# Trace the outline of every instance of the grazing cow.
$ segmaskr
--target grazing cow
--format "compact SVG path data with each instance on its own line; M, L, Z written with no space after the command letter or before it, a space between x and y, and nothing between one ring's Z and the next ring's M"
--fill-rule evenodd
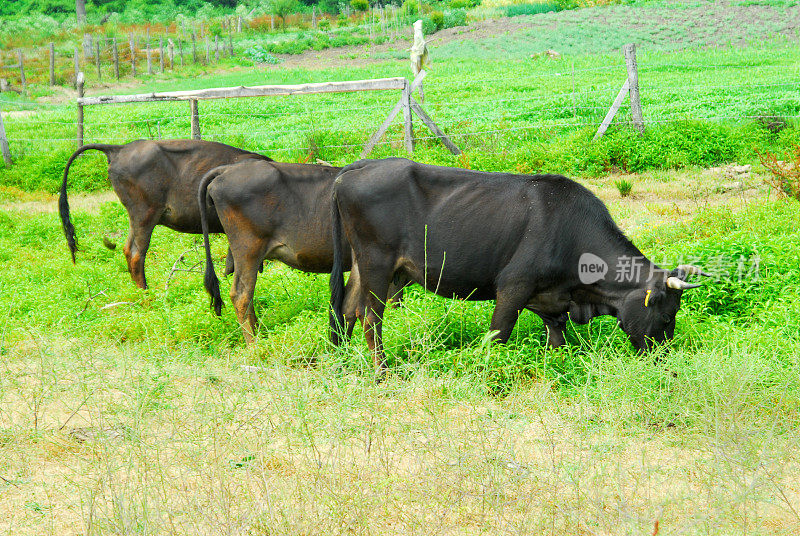
M578 183L558 175L532 176L481 172L419 164L402 158L374 161L364 160L343 168L334 187L333 225L335 261L331 275L331 333L334 344L339 342L342 319L344 239L348 241L360 273L361 299L365 301L364 331L379 375L385 367L382 339L383 300L390 282L398 277L415 282L442 296L473 300L497 300L489 328L502 343L508 339L522 309L532 310L544 320L549 346L563 346L566 320L584 324L598 315L615 315L636 349L643 350L673 337L682 290L700 286L684 281L689 274L704 274L699 268L684 265L672 270L661 269L646 258L619 230L602 201Z
M205 287L211 296L213 309L219 316L222 304L218 280L214 271L209 244L207 215L216 214L229 242L229 250L236 268L230 291L231 300L247 343L254 340L257 323L253 302L257 273L264 260L277 260L304 272L329 273L334 262L331 225L332 193L334 181L341 168L328 166L248 160L240 163L217 167L206 174L201 181L197 193L197 203L206 210L200 210L206 255ZM355 320L355 303L348 300L346 311L348 335L352 331ZM350 268L350 249L342 255L340 266L344 271ZM357 273L351 273L352 285L358 281Z
M220 165L251 159L269 161L268 157L215 142L195 140L138 140L122 145L96 144L84 145L74 152L66 164L59 199L59 210L66 239L74 262L76 250L75 229L70 219L67 195L67 180L70 166L77 156L88 150L100 150L108 158L108 177L112 187L127 211L130 219L130 231L124 247L124 253L132 279L139 288L147 288L144 267L145 258L155 225L162 225L180 232L197 234L201 232L200 213L196 200L197 189L201 178L210 170ZM213 212L208 214L209 226L212 232L222 232L218 217ZM229 259L226 272L233 271L233 266Z

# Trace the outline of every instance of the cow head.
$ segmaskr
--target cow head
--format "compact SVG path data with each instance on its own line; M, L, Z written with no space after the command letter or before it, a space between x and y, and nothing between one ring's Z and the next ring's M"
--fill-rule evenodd
M632 290L625 295L618 314L622 329L626 332L637 351L646 351L652 349L655 345L671 339L674 335L675 321L683 291L701 286L701 285L686 282L686 278L693 274L711 276L693 265L681 265L671 271L659 269L642 287Z

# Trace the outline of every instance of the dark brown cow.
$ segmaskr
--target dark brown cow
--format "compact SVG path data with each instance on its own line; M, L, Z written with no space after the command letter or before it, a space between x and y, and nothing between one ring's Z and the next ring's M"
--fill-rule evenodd
M253 303L257 274L264 260L277 260L301 271L316 273L329 273L334 262L331 225L332 191L334 181L341 168L327 166L248 160L240 163L219 167L211 171L202 179L197 194L197 202L206 209L201 211L206 257L205 287L211 296L213 309L219 316L222 304L218 280L214 271L208 237L211 227L207 224L206 215L216 214L228 239L230 251L236 268L230 290L230 296L247 343L253 342L257 324ZM353 330L357 306L348 300L344 306L348 335ZM349 248L340 263L345 271L351 266ZM348 285L356 284L358 276L352 273ZM391 295L400 295L392 288ZM359 293L347 294L357 297Z
M498 341L507 341L521 311L529 308L543 319L551 347L565 344L563 331L568 320L582 324L599 315L616 315L635 348L642 351L673 337L682 291L699 285L685 282L689 274L708 275L688 264L672 270L660 268L646 258L619 230L603 203L583 186L560 175L531 176L481 172L419 164L405 159L388 159L379 161L360 161L344 168L335 182L333 211L334 249L338 261L341 253L352 248L353 260L359 267L361 294L367 308L363 327L379 374L385 366L381 337L381 326L388 285L398 277L421 284L442 296L476 300L497 300L490 326ZM335 261L331 276L331 325L333 341L338 342L342 324L343 282L341 265Z
M197 191L200 180L209 170L218 166L246 160L269 161L268 157L219 143L199 140L138 140L123 145L87 144L75 151L66 164L59 199L59 209L63 228L72 257L75 263L76 243L75 229L70 219L67 195L67 180L70 166L77 156L88 150L101 150L108 158L108 177L113 189L128 212L130 223L130 231L124 247L124 253L132 279L139 288L147 288L144 266L145 259L154 227L159 224L180 232L201 234L200 212L197 202ZM207 216L211 232L223 232L217 215L212 211ZM229 262L225 272L231 272L234 266Z

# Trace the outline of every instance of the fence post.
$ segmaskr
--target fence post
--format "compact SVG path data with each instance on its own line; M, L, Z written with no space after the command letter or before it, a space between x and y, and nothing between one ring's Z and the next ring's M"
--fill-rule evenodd
M192 53L193 63L197 63L197 59L196 38L196 34L194 30L194 28L191 35L192 39Z
M229 53L229 57L233 57L234 56L234 52L232 34L233 36L232 24L230 24L228 30L228 35Z
M411 93L410 86L407 82L402 91L402 105L404 121L404 140L406 149L408 153L413 153L414 149L413 129L411 103Z
M27 94L26 85L26 81L24 67L24 58L22 50L18 48L18 55L21 83L23 94Z
M135 49L135 45L134 36L132 32L129 36L129 45L130 49L131 57L132 77L136 77L136 72Z
M242 17L243 16L239 15L237 21L237 33L241 33L242 31Z
M218 36L216 35L214 36L215 52L215 62L219 63L219 43Z
M633 124L640 132L644 132L644 125L638 82L638 73L635 49L635 44L631 43L623 46L623 52L625 59L628 74L629 88L629 94Z
M164 73L165 69L164 54L164 48L163 37L162 35L159 39L159 59L160 73Z
M77 108L77 143L79 148L83 145L84 133L84 114L83 105L78 101ZM83 72L79 72L76 81L78 100L84 96L84 76Z
M210 44L210 40L208 35L206 34L205 38L206 50L206 64L210 64L211 59Z
M78 75L80 71L80 67L79 52L77 46L74 50L74 64L75 82L75 86L77 89L77 81Z
M200 124L199 116L198 103L197 99L190 99L191 123L192 139L199 140L201 139Z
M170 68L173 72L174 70L174 43L172 39L168 37L168 45Z
M114 69L116 79L118 80L120 79L119 62L119 53L116 36L112 40L113 51L113 55Z
M98 38L96 42L96 66L98 78L98 81L102 81L101 66L101 60L100 56L101 54L101 50L100 39Z
M185 67L184 66L184 58L182 45L182 41L179 36L178 39L178 43L180 62L181 68Z
M0 108L0 151L1 149L5 167L7 168L11 167L12 163L10 150L6 134L2 117L2 111Z
M49 68L50 86L55 86L55 56L54 43L50 41L49 46Z
M151 50L150 45L150 41L149 36L146 41L146 45L145 46L146 50L147 70L148 75L152 75L153 74L152 65Z

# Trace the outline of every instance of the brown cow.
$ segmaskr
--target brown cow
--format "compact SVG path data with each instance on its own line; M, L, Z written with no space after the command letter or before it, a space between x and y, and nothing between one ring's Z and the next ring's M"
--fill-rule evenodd
M74 227L70 219L67 195L67 179L70 166L77 156L88 150L101 150L108 158L108 177L112 187L127 211L130 219L130 231L124 247L124 253L132 279L139 288L148 288L143 267L154 227L159 224L180 232L201 234L200 213L196 200L197 191L200 180L209 170L218 166L246 160L269 161L268 157L219 143L199 140L138 140L123 145L87 144L75 151L66 164L59 199L59 210L65 235L74 263L76 250L76 239ZM208 213L209 228L214 232L223 232L215 212ZM226 273L233 271L230 255Z
M206 252L205 286L212 298L212 306L217 314L221 313L222 300L211 257L208 235L212 230L207 221L207 215L216 214L226 235L236 269L229 293L247 343L253 342L257 324L253 303L257 274L264 260L277 260L302 271L316 273L329 273L334 262L333 237L331 224L332 196L334 181L341 168L318 165L282 163L254 159L216 168L203 177L197 193L197 202L206 209L200 211ZM352 332L358 307L349 297L358 298L359 292L349 293L349 289L359 281L354 269L347 286L344 307L348 335ZM345 271L350 268L350 253L346 250L340 263ZM400 298L402 285L388 290L388 296Z

